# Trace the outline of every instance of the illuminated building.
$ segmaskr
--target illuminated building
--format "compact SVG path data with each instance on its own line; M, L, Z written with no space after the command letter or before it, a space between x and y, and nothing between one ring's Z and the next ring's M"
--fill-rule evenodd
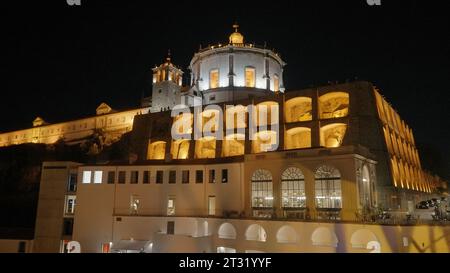
M191 60L191 82L188 88L181 87L183 72L168 60L153 70L152 98L144 99L140 114L133 116L130 157L120 162L78 165L74 163L49 163L44 164L41 186L52 182L52 174L65 169L61 176L77 173L77 192L58 191L59 198L53 206L73 212L73 233L69 238L79 241L84 251L209 252L305 251L310 252L367 252L366 245L373 240L381 244L381 251L410 252L418 251L413 245L407 246L399 238L406 236L412 240L416 231L433 227L406 227L397 230L395 226L365 225L357 222L358 212L386 208L409 210L411 205L430 196L438 185L435 179L422 170L412 131L386 101L371 83L362 81L285 92L283 81L283 59L271 50L246 43L236 26L227 43L201 49ZM39 216L49 204L39 201L37 231L34 247L35 252L60 251L67 238L60 236L61 218L72 218L65 215ZM205 136L194 140L195 123L199 121L225 137ZM177 130L191 139L173 140L170 125L184 119L188 122ZM192 114L172 117L170 110L180 103L186 105ZM44 229L51 221L42 221L45 217L53 219L55 227L52 231ZM270 111L267 119L261 119L259 113L268 106ZM254 118L246 111L250 105L255 106ZM212 104L218 104L218 109L205 108ZM442 229L436 228L436 234L442 234ZM337 223L333 221L348 221L353 223ZM252 125L261 130L251 131ZM202 106L199 113L193 109ZM39 237L43 229L46 233ZM383 235L393 234L392 238Z

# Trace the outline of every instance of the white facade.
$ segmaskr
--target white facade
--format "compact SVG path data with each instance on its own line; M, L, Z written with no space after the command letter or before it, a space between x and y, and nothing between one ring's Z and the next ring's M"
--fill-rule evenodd
M203 49L196 53L190 63L191 77L191 85L195 87L198 92L203 93L203 104L218 103L242 99L246 99L252 96L263 96L272 92L284 92L283 75L283 68L285 64L278 54L268 49L251 44L244 43L243 36L237 32L237 25L236 30L230 37L230 42L224 45L220 44Z

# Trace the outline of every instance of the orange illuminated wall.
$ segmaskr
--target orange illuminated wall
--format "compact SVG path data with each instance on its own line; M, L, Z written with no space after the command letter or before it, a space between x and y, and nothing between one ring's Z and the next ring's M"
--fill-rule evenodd
M405 122L401 119L399 115L391 106L380 94L376 89L375 92L376 103L379 117L383 125L383 131L387 150L390 156L390 164L394 186L401 188L425 192L431 192L435 187L434 178L422 170L417 149L414 140L412 131Z

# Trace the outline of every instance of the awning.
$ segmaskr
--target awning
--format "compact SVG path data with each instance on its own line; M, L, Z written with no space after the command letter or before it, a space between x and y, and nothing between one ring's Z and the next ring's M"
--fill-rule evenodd
M139 251L145 249L150 243L150 241L134 240L120 240L120 241L113 243L111 250L132 250Z

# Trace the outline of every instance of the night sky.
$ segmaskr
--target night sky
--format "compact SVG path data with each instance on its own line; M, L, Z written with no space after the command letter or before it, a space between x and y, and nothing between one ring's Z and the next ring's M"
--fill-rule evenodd
M449 58L449 11L444 5L428 1L381 1L382 6L369 6L365 0L343 1L316 1L312 4L305 1L124 1L81 0L81 6L68 6L66 0L42 1L2 1L1 21L2 69L0 116L0 132L30 127L33 119L38 115L51 123L95 115L95 108L103 101L117 109L133 108L139 105L142 94L150 90L151 68L162 62L168 49L172 51L173 62L186 72L190 59L199 46L227 42L233 22L237 20L246 41L261 44L267 43L268 47L276 49L287 63L284 76L287 91L336 82L356 79L372 81L413 130L424 165L446 178L450 178L449 86L450 65Z

